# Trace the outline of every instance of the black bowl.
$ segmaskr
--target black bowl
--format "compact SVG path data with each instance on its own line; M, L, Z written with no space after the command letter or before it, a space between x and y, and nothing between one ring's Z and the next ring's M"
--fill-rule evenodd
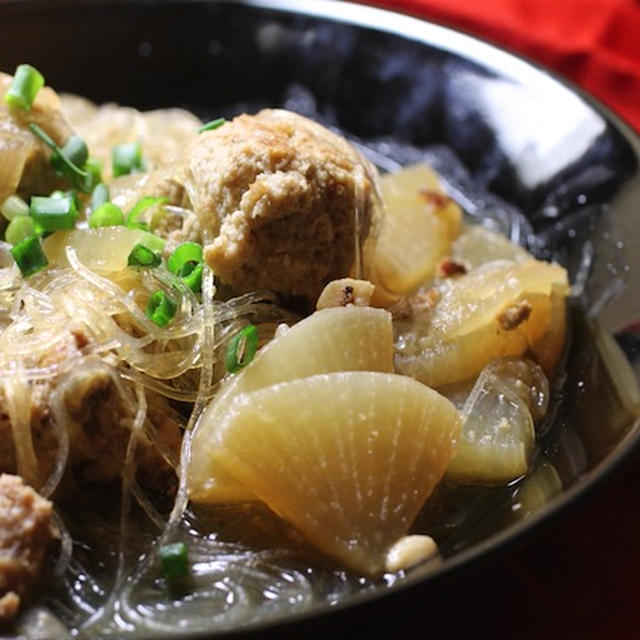
M561 493L523 520L493 517L513 505L508 498L447 546L446 560L438 569L418 570L397 583L364 591L330 605L243 628L242 633L264 637L269 631L338 632L357 622L363 630L362 620L405 601L416 602L463 574L495 560L497 554L519 543L588 494L638 449L638 400L640 299L635 294L640 276L640 234L634 217L640 209L640 139L627 125L594 100L545 71L506 52L455 31L391 12L325 0L168 1L6 0L0 6L0 69L9 71L25 60L40 68L55 89L86 95L97 102L114 101L142 108L183 105L205 118L278 105L301 111L345 132L384 169L423 158L433 163L469 214L487 219L543 258L559 258L569 270L574 287L573 347L567 357L567 379L555 417L542 441L545 457L554 464L563 485Z

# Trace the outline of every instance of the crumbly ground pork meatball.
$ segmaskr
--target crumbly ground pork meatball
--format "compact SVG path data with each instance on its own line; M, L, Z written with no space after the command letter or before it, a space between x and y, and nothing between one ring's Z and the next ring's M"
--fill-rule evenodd
M109 373L108 365L96 359L94 366L78 367L79 358L89 339L81 330L70 328L62 333L55 349L39 360L36 366L45 367L67 362L64 371L54 377L29 382L19 377L0 381L0 472L19 473L34 486L41 486L52 471L59 445L55 427L56 413L64 416L69 442L68 469L63 487L114 482L120 479L135 413L127 406ZM142 484L160 491L172 490L176 483L175 473L164 457L172 456L177 461L181 439L178 421L173 419L174 413L162 397L149 392L147 396L147 419L137 445L137 466ZM159 442L159 448L150 441Z
M375 169L344 139L316 123L296 114L281 110L264 110L254 115L241 115L217 129L201 134L186 150L181 162L163 169L149 179L144 189L155 195L165 195L175 204L181 204L195 211L197 219L168 234L170 247L184 240L204 240L206 260L220 281L237 293L267 288L280 294L286 299L314 303L327 281L349 275L356 258L356 239L362 244L373 226L377 188Z
M315 300L326 282L348 274L354 262L356 231L362 242L370 228L373 204L372 187L362 160L344 140L313 122L291 113L275 110L265 110L254 116L244 115L203 137L191 147L189 170L193 185L192 200L202 228L210 231L214 239L205 246L205 259L221 280L239 292L268 288L289 297ZM360 216L360 229L356 230L358 212Z
M51 523L52 511L52 503L40 496L19 477L14 475L0 474L0 622L14 618L23 600L28 599L36 585L42 570L44 561L52 547L55 533Z

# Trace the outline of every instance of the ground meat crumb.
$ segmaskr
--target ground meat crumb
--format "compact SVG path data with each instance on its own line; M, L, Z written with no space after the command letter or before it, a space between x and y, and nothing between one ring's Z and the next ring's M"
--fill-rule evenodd
M438 191L427 189L421 189L418 194L428 203L432 204L438 208L442 208L447 205L450 200L450 198L444 194Z
M438 275L442 278L446 278L458 275L463 275L467 273L467 269L464 264L455 261L448 258L444 258L440 263L438 267Z
M87 337L82 331L78 330L71 330L71 333L75 340L77 350L80 350L87 346L90 343Z
M533 308L531 304L526 300L523 300L508 307L498 315L497 319L501 327L506 330L513 330L529 318Z
M435 286L425 291L423 290L410 297L401 298L389 308L394 320L401 320L414 318L423 316L431 312L441 299L441 293Z
M410 301L412 316L418 316L430 312L437 304L441 300L441 295L438 289L434 288L428 290L415 295Z
M20 606L20 598L14 591L9 591L0 598L0 622L14 618L18 611Z
M330 307L343 307L352 305L357 306L369 306L374 292L374 285L368 281L349 278L340 279L332 281L326 285L318 299L316 306L318 310Z
M51 522L52 512L52 504L26 485L19 476L0 474L0 621L5 621L15 616L22 602L29 597L35 587L43 567L44 561L52 545L55 535Z
M346 286L343 290L343 296L342 305L345 306L354 302L354 294L353 296L354 291L352 286Z

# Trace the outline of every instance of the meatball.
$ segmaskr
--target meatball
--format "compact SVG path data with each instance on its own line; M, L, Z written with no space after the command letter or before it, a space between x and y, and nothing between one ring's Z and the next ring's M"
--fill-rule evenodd
M72 363L54 377L30 381L17 377L0 381L0 472L18 472L34 486L40 486L53 470L59 445L55 427L57 421L62 419L69 439L68 466L65 487L116 482L120 477L134 418L134 409L125 400L109 372L109 363L95 360L92 365L78 366L83 349L90 343L90 337L79 328L70 327L62 330L53 343L56 347L25 366L51 367L61 363ZM164 460L167 455L178 458L181 439L179 424L172 410L162 396L147 392L147 419L136 447L136 462L142 484L157 490L171 491L176 485L176 477L172 467Z
M27 599L35 587L55 536L54 530L51 524L52 504L40 496L17 476L0 474L0 621L7 620L15 616L22 600Z
M195 212L198 222L173 234L169 241L200 238L205 246L205 259L220 281L238 293L269 288L287 299L314 303L325 284L331 280L349 275L358 257L358 249L370 234L376 213L377 176L374 168L341 137L302 116L282 110L264 110L255 115L241 115L217 129L201 134L186 150L181 164L152 178L147 188L176 199L176 183L184 185L183 203Z

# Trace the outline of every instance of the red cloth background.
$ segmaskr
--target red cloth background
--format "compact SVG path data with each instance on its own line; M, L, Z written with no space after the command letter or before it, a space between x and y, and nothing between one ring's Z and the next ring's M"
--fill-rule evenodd
M400 611L387 625L376 623L378 630L394 638L448 638L469 637L503 639L640 639L640 461L636 457L586 500L535 536L526 546L424 602L416 603L413 609ZM590 92L640 131L640 0L379 0L369 3L424 17L484 38L544 65Z
M640 132L640 0L375 0L368 3L416 15L477 35L544 65L572 81L598 98Z

